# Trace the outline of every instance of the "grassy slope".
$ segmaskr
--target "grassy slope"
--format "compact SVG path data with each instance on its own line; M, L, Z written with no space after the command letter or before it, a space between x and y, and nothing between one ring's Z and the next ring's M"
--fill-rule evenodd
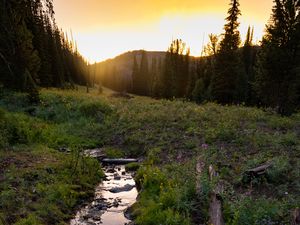
M46 180L49 175L46 168L53 166L57 172L72 166L67 162L71 157L53 150L62 147L67 147L73 150L103 146L108 147L129 156L144 157L144 163L137 173L137 182L142 190L140 199L134 208L137 224L191 224L195 221L205 223L207 219L209 194L216 182L209 182L206 173L201 176L202 194L195 194L196 175L195 170L195 160L200 157L207 166L211 163L216 166L221 181L225 188L222 194L225 218L227 224L289 224L291 210L300 206L300 142L300 114L287 118L282 118L270 112L264 112L258 109L239 106L219 106L211 103L201 106L188 102L159 100L137 97L131 99L110 97L110 92L106 90L104 94L98 95L96 90L92 90L90 94L85 94L83 88L78 91L68 91L42 90L42 104L34 110L24 104L24 96L15 94L7 96L0 101L0 105L5 109L6 119L17 128L18 140L7 135L13 131L8 131L0 141L6 150L1 150L1 158L7 159L5 167L0 170L0 178L5 177L5 185L0 184L0 197L6 205L0 205L3 217L7 217L6 208L12 205L5 197L10 194L20 196L19 187L14 187L14 181L19 179L30 180L19 171L26 171L14 160L20 158L19 162L29 168L29 175L40 174L46 188L53 183ZM23 217L28 214L43 218L43 214L37 210L44 204L48 204L49 199L41 194L35 183L21 184L23 192L30 192L29 197L20 199L23 203L36 197L43 202L35 208L19 207L11 210L18 215L8 215L13 218ZM248 182L243 179L244 171L271 160L273 164L266 175ZM84 185L80 179L87 178L84 172L82 178L73 180L73 176L58 178L71 184ZM59 211L67 215L58 202L50 202L52 206L58 207ZM70 210L79 198L75 197L73 203L64 207ZM31 162L34 154L41 159ZM56 178L61 172L50 174ZM92 179L84 182L88 183L93 184ZM37 192L29 191L33 186Z

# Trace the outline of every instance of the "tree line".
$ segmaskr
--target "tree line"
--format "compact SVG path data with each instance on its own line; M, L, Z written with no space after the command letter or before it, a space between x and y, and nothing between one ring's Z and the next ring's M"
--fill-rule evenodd
M76 44L71 37L61 31L55 22L53 6L52 0L0 0L0 75L0 84L6 88L28 92L31 101L38 101L38 87L61 87L59 88L73 87L75 83L85 85L89 80L89 66L86 60L78 53Z
M288 115L296 111L300 106L300 5L299 0L274 0L273 10L260 45L254 45L253 40L254 28L249 27L244 43L241 42L241 36L239 30L240 5L238 0L230 0L230 5L224 28L224 33L220 35L210 34L208 43L203 50L204 57L196 58L189 56L190 51L182 40L173 40L164 58L153 58L149 60L145 50L139 61L134 55L132 72L130 82L120 74L115 73L114 78L108 81L109 73L101 75L106 79L106 85L113 88L118 80L118 91L127 91L135 94L163 98L184 98L198 102L213 101L223 104L243 104L251 106L272 107L280 114Z

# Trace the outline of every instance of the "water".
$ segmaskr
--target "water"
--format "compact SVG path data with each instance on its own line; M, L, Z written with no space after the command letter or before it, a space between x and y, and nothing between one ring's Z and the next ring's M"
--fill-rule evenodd
M104 168L107 179L98 186L95 191L95 196L94 200L84 207L78 211L74 219L70 220L70 225L123 225L132 222L124 216L124 213L128 207L135 203L138 194L132 174L125 171L125 166L121 165L119 166L108 166Z

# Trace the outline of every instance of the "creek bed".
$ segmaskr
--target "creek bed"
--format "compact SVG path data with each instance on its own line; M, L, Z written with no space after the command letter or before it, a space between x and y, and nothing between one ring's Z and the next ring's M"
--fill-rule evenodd
M104 167L106 178L95 190L95 196L92 202L89 203L77 212L75 218L70 221L70 225L122 225L131 224L131 221L127 218L126 218L124 213L126 209L135 203L137 198L138 192L136 188L132 173L126 172L124 165L110 165Z

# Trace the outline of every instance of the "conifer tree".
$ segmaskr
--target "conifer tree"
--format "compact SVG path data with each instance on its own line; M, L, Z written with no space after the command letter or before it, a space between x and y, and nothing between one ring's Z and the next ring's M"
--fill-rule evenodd
M138 66L136 55L134 55L133 65L132 72L132 92L134 93L138 93L138 88L139 82L138 84L139 80L138 82L139 76L138 78L139 74L139 64Z
M152 59L151 66L151 70L149 78L150 78L150 87L149 92L150 96L154 96L156 83L158 82L158 73L157 64L157 60L154 56Z
M299 81L300 74L299 67L300 62L299 57L300 38L296 28L299 27L299 5L297 8L297 1L293 0L274 0L274 4L273 11L270 22L267 26L266 33L263 38L261 51L259 53L255 74L255 89L262 103L266 106L270 106L277 109L278 113L286 115L292 113L299 105L298 99Z
M149 81L150 81L149 66L148 60L147 53L146 51L142 51L142 54L140 68L139 73L138 84L140 89L139 90L139 94L144 95L149 95L150 86Z
M220 43L220 47L217 54L216 61L216 73L212 81L212 93L214 99L221 103L231 103L237 100L237 81L239 74L239 68L240 64L239 59L238 50L240 43L240 34L238 30L239 25L238 18L241 14L239 7L239 0L231 0L230 7L228 11L228 16L226 19L227 22L224 27L225 33L223 34L223 38Z
M162 91L162 96L166 98L171 98L175 97L177 98L181 97L185 97L187 93L189 80L189 53L190 53L188 48L186 48L186 44L181 40L177 39L172 42L166 54L164 65L164 71L161 77L162 87L161 85Z

